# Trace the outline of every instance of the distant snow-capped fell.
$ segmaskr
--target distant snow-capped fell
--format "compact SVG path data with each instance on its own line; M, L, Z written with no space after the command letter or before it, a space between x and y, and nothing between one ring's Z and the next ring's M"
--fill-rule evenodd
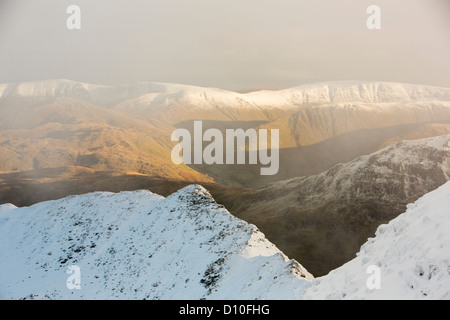
M28 207L17 208L9 204L0 206L0 299L7 299L295 299L300 297L313 278L298 262L289 259L263 236L256 227L234 217L225 209L216 203L205 189L197 185L191 185L165 198L147 191L112 193L98 192L45 202ZM67 281L70 276L67 272L74 264L80 271L81 289L67 288Z
M410 101L450 101L450 88L389 82L363 81L340 81L316 83L280 90L263 90L243 94L216 88L210 88L188 85L153 82L143 82L131 84L113 85L100 85L61 79L5 84L0 84L0 101L9 97L31 98L43 101L60 97L73 98L79 98L100 105L115 105L130 100L137 99L134 103L176 103L191 103L195 105L207 105L211 107L248 107L257 109L279 107L283 108L314 104L319 105L347 103L394 103Z
M350 200L357 198L367 199L369 197L375 197L375 200L395 200L399 201L413 197L417 199L416 195L425 190L430 191L450 180L450 135L443 135L424 139L410 140L397 142L371 154L359 157L347 163L338 164L330 169L315 176L296 178L274 184L274 188L285 186L294 190L300 190L299 185L308 186L303 191L302 197L310 196L309 201L317 200L322 202L338 198ZM320 199L316 198L320 193Z
M184 121L193 120L238 121L259 121L274 129L280 128L281 148L287 148L312 145L337 136L358 130L404 126L409 124L450 123L450 88L387 82L342 81L310 84L282 90L252 92L243 94L220 89L176 84L143 82L139 83L107 86L83 83L67 80L48 80L42 81L5 84L0 85L0 111L8 117L7 121L20 110L25 113L30 109L49 104L65 105L68 99L74 105L85 102L124 113L129 116L150 121L160 121L167 125L176 126Z
M407 211L389 223L379 227L374 238L369 239L362 247L356 258L325 276L314 279L313 286L307 289L302 299L405 299L409 300L418 299L450 299L450 252L449 248L450 240L450 181L436 190L427 194L413 204L408 205ZM379 267L379 287L373 286L375 273L371 266Z

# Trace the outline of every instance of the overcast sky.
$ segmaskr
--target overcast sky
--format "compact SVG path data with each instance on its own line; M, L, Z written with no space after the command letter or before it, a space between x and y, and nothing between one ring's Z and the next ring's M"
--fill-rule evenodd
M285 88L311 82L341 80L376 80L426 84L450 87L450 0L173 0L0 0L0 82L10 82L62 78L102 84L111 84L150 81L178 83L216 87L238 91ZM366 27L367 7L373 3L381 7L381 30L370 30ZM67 30L67 8L71 3L81 7L81 30Z

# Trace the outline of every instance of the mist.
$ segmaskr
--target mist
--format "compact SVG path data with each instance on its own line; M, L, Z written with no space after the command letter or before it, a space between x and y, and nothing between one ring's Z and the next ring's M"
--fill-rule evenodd
M63 78L80 81L103 84L133 83L143 81L179 83L222 88L241 92L262 89L279 89L312 82L342 80L369 80L403 82L450 87L450 6L447 0L400 0L396 1L326 0L313 1L283 0L212 1L202 0L183 1L179 0L114 0L69 0L1 0L0 9L0 83ZM367 7L373 3L381 7L381 30L370 30L366 27ZM81 30L67 30L67 6L75 4L81 8Z

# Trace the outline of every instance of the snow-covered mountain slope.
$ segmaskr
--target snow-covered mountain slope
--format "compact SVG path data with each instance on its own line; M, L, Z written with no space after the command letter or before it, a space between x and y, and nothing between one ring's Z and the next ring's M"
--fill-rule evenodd
M298 262L289 259L263 236L256 227L236 218L220 205L216 203L202 186L191 185L165 198L146 191L112 193L98 192L40 203L29 207L17 208L12 205L0 205L0 298L7 299L218 299L298 299L313 278ZM78 266L80 271L81 289L69 289L66 283L71 274L66 273L69 266Z
M132 84L112 85L100 85L80 82L64 79L56 79L52 80L36 81L5 84L0 84L0 103L6 101L6 102L15 101L14 99L22 99L21 102L38 103L47 102L59 98L72 98L82 100L99 105L111 107L117 104L135 99L142 102L149 103L160 103L163 105L168 100L172 100L176 102L189 102L198 103L203 100L207 99L208 95L212 97L216 96L226 100L240 96L238 93L214 88L206 88L194 86L178 84L151 82L141 82Z
M261 105L309 105L313 104L320 105L357 102L376 103L386 103L411 101L450 100L450 89L447 88L389 82L365 81L335 81L333 82L314 83L277 91L259 91L246 94L246 96Z
M80 98L96 104L116 104L124 100L146 96L145 101L149 103L168 100L176 100L203 105L208 101L212 106L226 105L230 108L245 104L257 107L288 107L313 104L320 105L331 103L336 104L354 102L381 103L416 101L450 101L450 88L387 82L365 81L340 81L309 84L287 89L271 91L265 90L242 94L225 90L178 84L145 82L110 86L85 83L62 79L5 84L0 84L0 101L10 96L19 97L31 97L44 100L61 97Z
M331 200L337 197L349 200L358 197L365 197L376 196L378 200L392 200L394 196L399 200L414 196L422 190L432 191L426 185L437 183L441 185L450 179L450 134L431 138L397 142L381 150L371 154L359 157L347 163L339 164L328 170L318 175L307 177L297 178L273 184L273 187L284 186L292 190L298 189L299 184L308 185L308 189L302 196L309 196L321 202ZM316 197L320 193L320 200Z
M276 181L323 172L338 163L343 163L397 141L430 137L450 133L450 88L383 82L335 82L311 84L284 90L255 92L244 94L213 88L161 83L140 83L108 86L89 84L66 80L50 80L0 85L0 170L7 171L76 166L84 166L97 170L129 171L178 179L199 178L195 182L202 183L209 178L220 183L253 187ZM193 134L193 120L203 120L203 129L215 128L224 131L228 129L274 129L279 131L280 169L275 176L261 176L259 166L195 166L183 168L183 174L178 174L171 164L170 155L174 144L170 138L175 128L185 128Z
M66 99L74 99L113 109L141 119L152 121L162 121L166 124L175 125L185 120L256 121L271 122L270 127L281 129L282 148L311 145L350 131L372 128L381 128L409 124L439 122L450 122L450 88L386 82L342 81L310 84L277 91L260 91L243 94L220 89L176 84L147 82L109 86L89 84L67 80L48 80L42 81L5 84L0 84L0 110L4 113L17 111L16 108L32 107Z
M407 211L389 223L378 228L376 236L363 245L356 258L325 276L313 280L314 285L306 290L302 299L450 299L450 181L436 190L425 195L413 204L408 205ZM371 266L379 267L379 289L372 285L378 283L375 279L376 275Z
M278 182L256 189L246 191L236 195L235 204L226 206L240 218L255 224L287 255L301 261L304 266L316 276L325 274L353 258L360 247L376 230L378 226L389 221L404 212L405 206L450 180L450 134L424 139L398 142L372 154L359 157L347 163L341 163L317 175L295 178Z

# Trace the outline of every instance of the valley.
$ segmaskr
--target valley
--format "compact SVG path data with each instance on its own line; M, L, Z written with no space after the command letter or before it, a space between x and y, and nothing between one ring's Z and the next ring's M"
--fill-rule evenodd
M114 86L103 86L64 80L52 80L0 85L0 203L12 203L17 206L27 206L43 201L96 191L118 192L146 189L165 197L190 184L200 184L209 190L218 203L222 204L235 216L255 225L288 256L298 260L314 275L323 275L353 258L361 246L380 224L388 222L402 212L406 205L449 180L447 148L445 142L450 132L450 89L406 84L375 82L336 82L312 84L278 91L260 91L243 94L212 88L160 83L142 83ZM204 130L216 129L224 134L227 129L279 130L279 172L275 175L260 175L261 165L237 164L210 165L202 164L175 164L171 159L171 151L175 144L170 138L174 129L185 129L193 135L194 121L202 121Z

